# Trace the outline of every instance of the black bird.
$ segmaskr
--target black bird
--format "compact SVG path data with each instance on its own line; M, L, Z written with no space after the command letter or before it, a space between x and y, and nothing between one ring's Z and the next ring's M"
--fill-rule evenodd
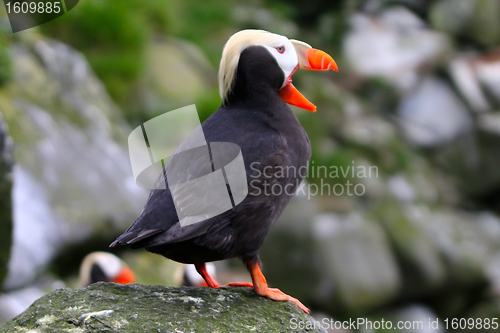
M272 224L276 221L287 205L303 179L304 172L297 172L306 168L311 155L310 141L305 131L286 102L314 112L317 108L300 94L291 83L291 76L297 68L316 70L338 70L334 60L325 52L311 48L308 44L261 30L244 30L233 35L225 45L219 70L219 85L223 104L201 125L207 142L229 142L240 146L245 166L249 194L238 204L226 212L198 223L182 226L177 215L170 188L158 189L152 191L141 215L128 230L109 246L127 245L133 248L142 248L179 262L193 264L209 286L215 288L220 286L207 272L205 263L236 257L241 258L250 272L253 283L235 283L227 285L253 287L258 295L265 296L278 301L292 301L308 314L310 312L301 302L277 289L269 288L260 267L259 250L265 239ZM194 168L206 168L195 163Z

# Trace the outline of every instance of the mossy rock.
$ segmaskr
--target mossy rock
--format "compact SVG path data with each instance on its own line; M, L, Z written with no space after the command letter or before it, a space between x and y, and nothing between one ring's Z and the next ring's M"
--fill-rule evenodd
M249 288L225 288L213 289L206 287L199 288L185 287L180 288L141 284L121 285L110 283L97 283L86 288L75 290L66 288L57 290L37 300L24 312L1 328L0 333L9 332L125 332L276 332L299 332L293 328L302 322L302 327L314 325L314 319L304 313L295 305L289 302L279 302L258 296ZM318 329L307 332L325 332Z

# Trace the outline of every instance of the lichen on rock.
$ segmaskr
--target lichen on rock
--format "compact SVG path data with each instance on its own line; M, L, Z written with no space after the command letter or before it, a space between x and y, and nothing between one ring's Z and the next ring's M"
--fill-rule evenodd
M307 332L323 332L311 316L307 315L290 302L278 302L259 296L250 288L223 288L213 289L205 287L199 288L184 287L180 288L141 284L119 285L112 283L97 283L86 288L75 290L66 288L57 290L35 301L27 310L0 329L0 333L13 332L193 332L295 332L297 327L317 327Z

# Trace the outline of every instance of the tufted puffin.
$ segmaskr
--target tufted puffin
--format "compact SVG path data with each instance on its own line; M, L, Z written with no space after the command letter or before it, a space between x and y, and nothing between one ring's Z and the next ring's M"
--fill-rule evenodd
M260 267L259 250L270 228L284 210L303 179L303 172L282 172L282 170L300 170L307 167L311 154L311 148L308 136L287 103L315 112L317 108L310 102L293 86L291 77L297 68L312 70L337 70L337 65L329 55L302 42L261 30L243 30L230 37L223 50L219 73L219 88L222 99L222 106L201 124L207 142L230 142L239 146L243 157L249 191L243 201L224 213L194 224L182 226L176 213L170 188L152 190L142 213L130 228L109 246L124 245L134 248L144 248L149 251L182 263L194 264L198 272L211 288L221 287L207 272L206 263L236 257L242 259L250 273L253 283L231 283L227 286L245 286L254 288L257 294L278 301L291 301L305 312L310 312L300 301L274 288L269 288ZM281 190L269 191L270 187Z
M118 257L108 252L92 252L85 257L80 266L79 279L79 284L81 288L100 281L109 282L113 282L121 284L135 283L135 276L131 269Z

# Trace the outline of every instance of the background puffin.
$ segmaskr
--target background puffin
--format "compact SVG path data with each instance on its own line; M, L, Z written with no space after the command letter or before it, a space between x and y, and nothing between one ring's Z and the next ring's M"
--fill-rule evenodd
M132 226L109 246L127 245L133 248L142 248L182 263L192 263L209 286L215 288L220 286L208 273L205 263L236 257L243 259L254 283L231 283L227 285L253 287L258 295L265 296L278 301L292 301L305 312L310 312L301 302L277 289L269 288L260 267L259 250L272 224L277 220L303 179L300 173L279 173L278 167L299 169L306 167L311 155L310 143L307 135L287 103L312 111L317 110L291 83L291 77L297 68L316 70L338 69L334 60L324 52L312 48L308 44L261 30L244 30L232 35L224 47L219 72L219 86L223 104L202 125L207 142L230 142L239 145L244 159L248 185L252 184L245 199L229 211L195 224L180 226L170 189L157 189L152 191L142 213ZM287 190L275 195L264 188L270 184ZM194 164L193 169L202 169L208 166Z
M81 288L100 281L107 282L113 282L121 284L135 283L135 276L131 269L119 258L111 253L103 252L92 252L85 257L80 267L79 278L79 284Z

